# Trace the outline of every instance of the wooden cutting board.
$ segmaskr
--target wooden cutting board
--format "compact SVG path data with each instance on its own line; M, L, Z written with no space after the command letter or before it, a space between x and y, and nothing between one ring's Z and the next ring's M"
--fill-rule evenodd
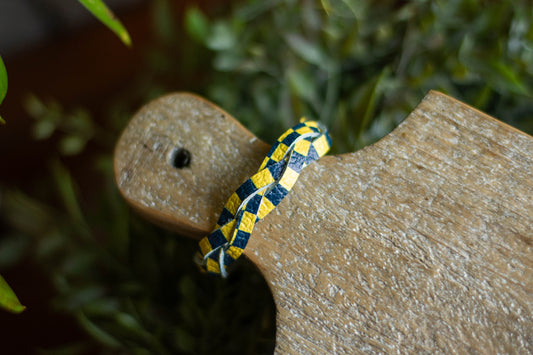
M304 169L295 187L276 209L256 226L245 253L263 274L272 292L277 308L276 352L295 354L355 353L360 352L407 353L532 353L533 346L533 138L439 92L430 92L398 128L375 144L353 153L324 157ZM169 95L149 103L136 114L118 142L115 153L116 180L121 193L134 209L153 222L199 240L211 231L226 200L237 187L256 171L269 148L227 113L205 100L193 95L181 93ZM179 168L173 166L177 152L183 154L184 149L190 152L190 165Z

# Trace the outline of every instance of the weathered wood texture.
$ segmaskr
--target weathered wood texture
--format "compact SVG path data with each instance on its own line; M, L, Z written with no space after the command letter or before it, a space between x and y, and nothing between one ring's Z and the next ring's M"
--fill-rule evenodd
M396 130L375 144L355 153L324 157L304 170L294 188L278 208L257 225L245 253L260 269L270 286L277 308L277 353L305 354L372 352L397 353L532 353L533 347L533 138L440 93L431 92ZM117 145L115 163L117 182L122 194L135 209L155 222L199 238L211 230L226 199L245 179L255 172L268 148L222 110L192 95L175 93L150 103L135 116ZM176 169L168 163L174 148L184 147L193 154L190 168Z

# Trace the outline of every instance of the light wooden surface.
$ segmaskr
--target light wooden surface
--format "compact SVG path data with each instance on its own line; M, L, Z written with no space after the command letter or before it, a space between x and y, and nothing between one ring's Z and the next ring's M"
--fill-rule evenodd
M410 116L393 132L375 144L355 153L324 157L304 170L294 188L276 209L256 226L245 253L260 269L270 286L277 308L277 331L276 352L295 354L354 353L533 353L533 138L440 93L430 92ZM150 103L133 118L117 145L115 159L116 182L127 201L139 212L156 223L199 239L212 229L226 199L244 180L255 172L269 147L251 134L228 114L208 102L190 94L173 94ZM176 170L169 162L174 148L187 148L193 154L190 167Z

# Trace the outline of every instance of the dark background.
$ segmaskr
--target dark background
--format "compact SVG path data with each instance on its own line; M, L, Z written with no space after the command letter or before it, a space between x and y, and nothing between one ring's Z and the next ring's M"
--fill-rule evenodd
M8 94L0 110L7 123L0 128L0 183L5 186L28 191L36 190L35 181L47 173L47 165L56 148L50 141L39 142L31 137L32 120L23 107L24 98L30 93L43 98L53 98L67 107L82 106L94 112L97 120L109 101L118 92L124 91L145 67L147 49L152 45L153 35L151 0L111 0L105 1L127 28L133 40L133 46L129 49L75 0L0 0L0 51L8 72L9 84ZM1 272L27 309L17 316L0 310L0 354L24 354L41 353L41 349L56 348L77 340L82 340L88 337L71 317L55 311L50 304L54 291L44 273L29 259L12 268ZM66 158L64 162L78 179L82 190L87 191L98 188L98 183L84 168L87 155L94 153L89 150L82 157ZM172 3L176 17L180 17L187 5L196 4L206 10L218 11L226 1L212 1L176 1ZM176 90L185 90L191 86L176 79L172 84ZM0 225L0 233L5 233L5 226ZM98 353L98 346L94 345L93 352Z

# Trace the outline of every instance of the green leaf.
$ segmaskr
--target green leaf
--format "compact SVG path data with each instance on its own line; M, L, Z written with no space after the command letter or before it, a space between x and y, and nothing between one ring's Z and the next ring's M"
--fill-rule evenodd
M51 120L40 120L34 125L32 133L33 137L37 140L41 140L48 139L52 135L56 128L56 123Z
M77 0L85 7L99 20L117 35L125 45L130 46L131 44L131 39L127 31L119 20L115 16L112 11L108 8L102 0Z
M0 104L2 103L7 93L8 85L7 71L0 55ZM5 122L0 115L0 123L5 124Z
M52 175L57 185L59 195L63 203L70 218L79 223L86 224L84 218L81 207L78 201L75 183L67 168L58 160L54 160L51 165Z
M9 286L2 276L0 274L0 307L4 309L13 313L21 313L26 307L21 304L13 291Z
M386 66L381 72L371 87L367 100L367 105L363 115L361 124L360 133L364 132L370 124L377 109L378 100L382 94L380 89L380 85L383 81L390 73L390 69Z
M521 95L526 95L530 94L528 89L524 82L523 78L519 77L513 68L507 65L502 61L493 60L489 65L490 69L492 69L487 76L488 80L491 80L497 87L501 88L506 91Z
M78 154L82 151L86 144L86 139L78 135L69 135L62 138L59 143L59 148L60 152L64 155L70 156Z
M209 33L209 26L208 21L205 15L196 7L191 7L186 10L185 19L185 29L193 39L200 43L204 43Z
M228 24L224 22L215 23L211 30L210 34L206 41L207 47L213 50L217 51L226 50L230 49L236 45L237 41L237 34L235 30Z
M122 344L117 340L110 334L90 320L84 313L78 312L76 315L79 322L84 329L86 331L100 342L105 345L112 348L118 348Z
M223 51L216 56L213 65L217 70L224 71L228 71L236 70L240 67L243 62L243 57L238 52L234 51Z
M331 14L332 10L332 6L330 0L321 0L322 7L323 7L325 11L328 16Z
M8 85L7 71L0 55L0 104L2 103L7 93Z
M312 77L306 73L297 69L293 69L289 70L287 75L289 84L291 89L299 98L312 102L316 99L315 83Z
M326 70L330 70L332 65L331 61L327 55L324 49L317 45L317 43L311 42L305 38L297 34L290 34L285 36L285 39L289 47L300 57L307 62L315 65Z

